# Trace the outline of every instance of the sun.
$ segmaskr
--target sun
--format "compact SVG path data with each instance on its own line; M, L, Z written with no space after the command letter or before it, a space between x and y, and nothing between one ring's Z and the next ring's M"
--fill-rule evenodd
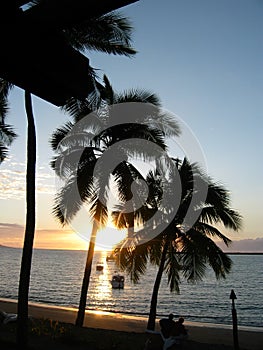
M96 239L96 243L95 250L100 250L109 251L113 249L115 245L125 238L127 234L127 230L120 230L113 227L107 226L107 227L103 229L98 231Z

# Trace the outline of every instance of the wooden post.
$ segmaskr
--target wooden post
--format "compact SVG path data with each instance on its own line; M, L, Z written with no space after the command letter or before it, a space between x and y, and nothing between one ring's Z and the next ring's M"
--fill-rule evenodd
M233 289L232 288L230 295L230 299L232 299L232 314L233 330L233 334L234 348L235 350L239 350L238 337L237 317L236 309L235 308L235 304L234 300L237 299L237 298Z

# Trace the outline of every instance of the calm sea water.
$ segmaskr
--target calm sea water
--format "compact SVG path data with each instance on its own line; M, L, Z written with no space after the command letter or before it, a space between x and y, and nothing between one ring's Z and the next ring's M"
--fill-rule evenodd
M232 288L235 292L237 297L235 302L239 325L259 327L263 327L263 255L230 255L233 261L232 271L225 280L216 280L212 271L208 271L206 278L201 282L194 284L182 281L180 288L180 294L170 293L165 276L159 292L158 316L163 317L171 312L177 315L183 315L187 321L192 321L225 324L232 325L231 302L229 296ZM78 307L80 293L86 257L86 252L82 251L52 250L35 249L33 256L31 280L29 297L30 301L63 306ZM156 267L149 266L147 273L143 276L138 284L134 285L126 275L125 286L123 290L113 290L109 281L116 268L114 262L106 262L106 252L96 252L94 257L93 270L87 300L87 309L126 313L138 315L148 315L153 284L156 274ZM22 249L0 247L0 297L4 298L17 299L19 275ZM101 261L105 264L102 272L96 270L96 263Z

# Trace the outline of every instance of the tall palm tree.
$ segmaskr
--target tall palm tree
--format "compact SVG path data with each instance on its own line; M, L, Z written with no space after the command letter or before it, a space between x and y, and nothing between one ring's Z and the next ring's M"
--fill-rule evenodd
M21 264L20 273L18 297L18 306L17 311L18 315L17 336L17 344L19 345L26 346L27 342L28 314L28 300L32 257L35 227L35 198L36 156L36 135L32 103L31 93L25 90L25 106L27 118L27 160L26 183L26 203L27 207L26 214L26 221L24 241Z
M1 164L6 157L8 152L8 148L17 136L13 129L10 125L6 124L6 119L8 112L8 102L7 97L8 93L11 88L11 85L7 83L4 83L0 77L0 90L1 88L0 97L0 162Z
M66 108L74 118L76 133L74 131L74 123L68 123L54 133L51 141L52 149L58 153L51 165L65 184L55 198L54 214L63 225L70 222L84 203L89 203L89 211L93 221L92 231L86 263L76 325L81 326L83 325L87 295L90 277L95 243L97 231L107 223L108 215L107 207L110 179L114 178L119 188L124 177L130 184L141 176L133 164L134 156L152 161L159 157L167 149L163 138L167 135L178 135L179 130L177 123L168 116L162 114L159 100L155 95L145 91L133 90L120 94L114 92L108 79L104 75L104 85L100 84L99 88L101 93L101 107L96 118L88 117L89 125L83 124L84 117L90 110L87 106L70 104ZM114 123L116 118L115 107L129 101L155 106L157 113L142 113L133 117L134 123L127 119L127 113L121 116L122 124ZM150 141L158 146L159 154L148 149L145 151L134 142L135 138ZM115 147L112 153L111 147Z
M216 244L210 237L217 237L227 245L231 242L215 225L220 224L229 229L236 230L240 229L241 225L241 217L239 213L230 208L230 196L228 191L222 186L216 183L210 178L204 175L195 164L190 164L185 158L181 164L177 159L174 163L180 173L181 185L180 204L173 219L169 224L166 229L150 241L140 244L125 246L125 242L122 243L122 249L117 249L120 267L125 270L130 274L133 281L137 282L141 274L145 273L148 261L158 266L157 273L153 288L149 315L147 329L154 331L158 298L158 293L163 273L167 273L169 286L171 291L179 292L180 279L183 277L190 281L202 280L205 274L206 269L209 265L215 273L216 278L225 278L231 267L231 260ZM197 176L201 188L207 187L207 194L205 200L195 204L194 211L197 211L197 220L188 226L184 223L187 212L190 208L192 200L198 190L194 185ZM163 195L159 188L158 192L152 193L156 207L151 206L148 215L148 219L154 211L158 210L158 203ZM163 185L158 177L156 181L158 187ZM155 181L152 175L150 175L151 181ZM170 184L174 187L173 178ZM147 222L147 214L144 218ZM144 208L146 214L148 210ZM139 232L137 236L141 236ZM165 214L163 218L165 221Z
M27 342L28 310L28 296L29 290L31 265L35 228L35 177L36 155L36 136L31 95L29 91L25 91L25 105L27 116L28 126L27 153L27 212L23 251L20 273L18 300L18 316L17 343L21 346L26 346ZM61 33L72 47L80 51L93 49L117 55L125 55L130 57L136 53L131 44L132 27L128 19L116 12L114 12L81 23L71 27L63 28ZM98 91L96 87L96 77L93 69L91 69L89 78L87 76L87 85L91 79L91 84L94 84L94 92L87 98L86 103L97 95ZM1 79L0 84L0 98L7 97L4 87L9 83ZM42 0L36 0L28 4L28 6L36 6L41 4ZM1 147L2 151L5 155L5 148Z

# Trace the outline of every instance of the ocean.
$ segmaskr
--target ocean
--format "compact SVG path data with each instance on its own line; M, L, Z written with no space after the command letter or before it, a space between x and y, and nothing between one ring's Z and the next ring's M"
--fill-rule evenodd
M233 288L236 295L235 305L238 319L238 325L253 327L263 327L263 255L253 255L247 254L233 255L229 254L233 262L233 269L226 279L216 280L212 270L208 270L204 280L195 284L184 281L180 284L180 294L170 292L165 274L164 275L158 298L157 316L162 317L172 313L178 316L183 316L187 321L229 325L232 325L232 317L230 293ZM29 301L60 306L78 307L83 275L87 253L84 251L35 249L33 254L30 287ZM131 282L129 276L125 275L125 284L124 289L112 289L110 281L112 275L116 270L115 262L106 262L106 252L95 252L92 274L87 299L87 309L107 311L148 317L152 289L156 274L156 267L149 265L146 273L136 285ZM0 246L0 298L17 299L20 267L22 250ZM104 267L103 271L96 271L96 266L98 262L103 262Z

